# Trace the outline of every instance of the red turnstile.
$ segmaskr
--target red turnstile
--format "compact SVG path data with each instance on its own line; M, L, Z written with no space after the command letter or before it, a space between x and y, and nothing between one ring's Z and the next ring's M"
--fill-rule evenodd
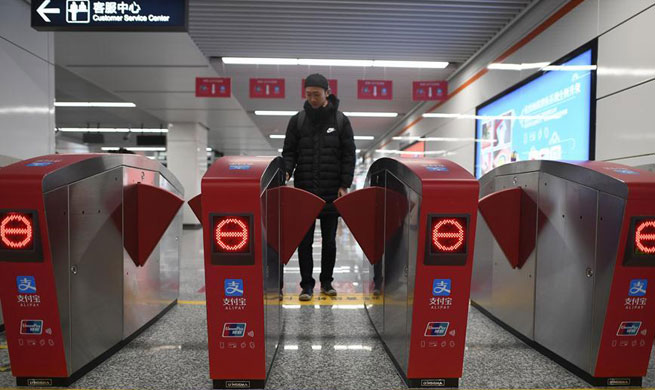
M78 155L52 155L22 161L0 169L0 294L12 371L18 385L37 386L67 386L108 357L162 315L176 302L179 288L179 239L182 227L181 210L183 189L179 182L165 167L142 156L125 155L82 154Z
M346 195L335 201L335 205L371 263L369 269L364 270L369 279L364 291L367 313L401 375L410 387L456 387L462 374L475 231L476 227L478 183L472 175L455 163L441 159L399 159L383 158L373 163L368 172L365 188Z
M278 345L282 327L280 297L282 285L282 264L286 264L325 204L322 199L306 191L285 186L285 170L282 158L248 157L224 157L217 160L203 176L201 194L188 202L204 227L205 269L210 372L214 388L228 389L241 388L263 388Z
M655 174L614 163L596 162L523 161L504 165L489 172L480 179L480 213L483 217L478 226L471 298L472 304L526 342L593 385L602 386L639 386L647 371L655 330L655 305L649 303L655 272Z

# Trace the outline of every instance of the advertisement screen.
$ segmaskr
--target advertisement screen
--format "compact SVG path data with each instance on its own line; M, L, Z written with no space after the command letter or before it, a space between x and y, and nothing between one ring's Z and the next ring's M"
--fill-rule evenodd
M589 49L558 65L548 67L537 76L524 83L517 88L513 88L477 108L475 154L475 174L477 178L497 167L509 162L516 161L545 159L550 160L587 160L594 157L590 155L593 77L591 67L593 60L593 49Z

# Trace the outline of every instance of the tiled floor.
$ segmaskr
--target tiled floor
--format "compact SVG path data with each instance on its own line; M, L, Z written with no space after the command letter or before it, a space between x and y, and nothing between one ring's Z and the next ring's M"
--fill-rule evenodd
M335 305L327 301L316 301L309 305L300 305L297 301L299 275L297 257L294 257L284 271L287 297L284 302L285 332L266 387L270 389L401 389L405 387L370 323L364 308L358 301L340 302ZM201 235L201 230L185 230L182 250L180 304L136 339L73 385L74 389L151 389L190 390L211 389L208 368L206 322ZM470 308L463 376L460 383L461 388L481 389L516 388L589 388L587 384L506 332L475 309ZM361 268L363 264L363 255L345 227L341 225L338 240L338 254L334 285L342 295L362 293ZM0 335L0 389L13 387L15 382L7 368L9 362L4 335ZM652 357L644 387L655 386L655 373ZM320 231L316 231L315 263L320 264Z

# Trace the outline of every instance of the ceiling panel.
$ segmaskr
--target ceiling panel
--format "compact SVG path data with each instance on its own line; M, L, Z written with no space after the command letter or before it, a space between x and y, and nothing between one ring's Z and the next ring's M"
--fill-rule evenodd
M476 1L459 0L419 1L358 1L346 0L326 1L280 0L276 1L258 0L190 0L190 34L207 57L236 56L311 57L387 59L443 60L453 62L463 62L473 54L530 4L532 0L498 0Z

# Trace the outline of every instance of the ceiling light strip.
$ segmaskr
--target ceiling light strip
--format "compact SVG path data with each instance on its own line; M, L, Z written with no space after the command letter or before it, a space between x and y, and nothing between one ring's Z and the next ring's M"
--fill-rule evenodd
M344 112L345 115L351 117L359 117L382 118L396 118L399 114L395 112ZM266 110L255 110L254 113L257 116L291 116L295 115L299 111L278 110L280 111Z
M136 104L132 102L54 102L55 107L93 107L116 108L132 108L136 107Z
M228 57L223 57L222 60L224 64L247 65L290 65L313 66L329 66L352 67L414 68L429 69L443 69L448 66L449 62L433 61L407 61L385 60L360 60L338 59L305 59L283 58Z
M373 140L376 138L373 136L354 136L354 139L357 140ZM269 138L274 139L285 139L286 137L285 135L281 134L271 134L270 133Z
M74 128L62 127L60 128L55 128L56 131L65 132L97 133L157 133L167 133L169 129L163 128L99 128Z

